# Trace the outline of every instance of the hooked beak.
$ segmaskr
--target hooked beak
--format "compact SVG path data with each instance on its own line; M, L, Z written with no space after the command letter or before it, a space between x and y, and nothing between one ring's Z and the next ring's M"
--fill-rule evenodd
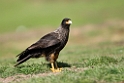
M68 24L72 24L72 22L73 21L69 20L65 23Z

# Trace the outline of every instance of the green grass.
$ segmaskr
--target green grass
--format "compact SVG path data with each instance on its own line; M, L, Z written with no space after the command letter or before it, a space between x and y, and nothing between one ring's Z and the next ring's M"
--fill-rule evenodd
M58 62L59 67L63 67L63 68L62 72L56 75L50 73L51 72L50 69L50 64L46 63L46 62L43 58L39 59L32 59L23 64L18 67L13 67L14 63L15 63L15 59L12 58L12 59L7 58L3 60L0 61L0 76L1 78L5 78L15 75L13 76L21 74L27 75L31 74L32 75L42 73L40 74L45 73L49 75L43 76L35 77L28 78L28 80L21 80L21 83L28 83L32 82L33 83L38 82L38 83L42 82L47 83L52 83L52 82L56 83L60 82L61 83L94 83L105 82L103 83L109 82L113 83L114 82L118 82L123 81L124 75L124 66L123 68L124 62L124 52L119 53L121 52L118 51L123 50L123 46L113 46L106 49L105 48L105 47L101 49L100 47L79 46L78 45L74 46L73 46L73 45L65 48L62 52L59 57ZM68 50L71 49L73 49L72 50ZM74 51L71 51L73 50L74 48ZM50 76L49 73L51 74ZM76 49L77 48L79 49ZM82 50L79 50L80 49Z
M5 0L0 0L0 82L21 83L119 83L124 82L124 42L124 24L123 26L124 21L123 0L93 0L95 1L89 0L64 1L60 1L54 0L55 1L43 0L41 1L37 0L33 1L25 0L16 1L16 0L9 1ZM58 59L58 66L63 68L62 72L58 73L52 73L50 69L51 67L48 61L47 63L44 58L36 59L31 59L15 68L14 65L16 62L16 55L18 54L33 43L37 41L41 36L47 33L53 29L53 27L58 27L63 17L69 17L73 20L73 25L71 25L71 31L69 41L67 45L61 52ZM20 32L16 31L20 30Z
M12 83L14 82L18 82L19 79L21 83L31 83L29 82L36 83L42 83L40 82L47 83L52 83L52 82L56 83L60 82L61 83L108 83L119 83L123 81L124 81L124 66L123 68L124 62L124 56L123 37L124 33L119 33L124 29L120 27L122 26L114 27L112 28L113 25L107 25L106 28L99 28L99 26L98 26L94 28L93 29L94 25L92 25L92 28L86 29L81 29L78 31L78 35L75 35L75 29L78 30L78 28L72 29L71 32L70 38L67 46L62 50L58 59L58 63L59 67L63 67L63 68L62 72L58 73L52 73L50 69L51 65L47 62L46 62L44 58L36 59L31 59L17 67L14 67L17 58L15 56L22 51L31 44L37 40L38 39L32 36L34 35L38 35L38 33L35 33L36 29L34 32L30 31L25 34L33 33L27 37L29 37L29 38L21 35L24 33L13 33L15 38L11 38L12 35L8 34L2 36L0 37L4 40L1 40L1 45L0 50L1 48L0 57L0 81L3 80L7 80ZM19 39L23 37L23 41ZM42 31L44 29L40 29L42 33ZM39 36L42 36L41 32ZM95 32L96 30L95 35L94 34L94 30ZM30 37L31 35L32 37L31 39ZM10 37L11 39L7 38Z

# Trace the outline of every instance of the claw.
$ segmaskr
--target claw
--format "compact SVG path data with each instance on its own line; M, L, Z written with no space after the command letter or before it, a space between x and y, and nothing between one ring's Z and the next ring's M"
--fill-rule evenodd
M56 68L58 69L51 68L52 72L61 72L62 70L62 68Z

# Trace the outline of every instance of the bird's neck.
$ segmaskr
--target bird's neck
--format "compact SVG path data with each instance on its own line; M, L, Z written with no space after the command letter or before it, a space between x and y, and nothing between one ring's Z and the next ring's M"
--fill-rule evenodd
M70 31L69 26L61 26L58 28L58 32L63 35L60 35L63 40L64 38L64 42L67 38L68 41L69 33Z
M62 25L59 27L63 30L69 31L70 29L70 25Z
M60 26L58 29L59 33L65 34L63 33L69 33L70 29L70 27L69 29L70 25L66 26Z

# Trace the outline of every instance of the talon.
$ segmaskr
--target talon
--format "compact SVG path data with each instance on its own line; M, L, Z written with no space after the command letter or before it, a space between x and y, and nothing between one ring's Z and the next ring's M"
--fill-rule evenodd
M55 69L51 68L50 68L52 72L55 72Z
M62 68L57 68L57 70L62 71Z
M64 68L59 68L59 70L62 70Z
M62 70L62 68L58 68L57 67L56 72L61 72Z
M61 72L62 68L59 68L55 69L51 68L52 72Z

